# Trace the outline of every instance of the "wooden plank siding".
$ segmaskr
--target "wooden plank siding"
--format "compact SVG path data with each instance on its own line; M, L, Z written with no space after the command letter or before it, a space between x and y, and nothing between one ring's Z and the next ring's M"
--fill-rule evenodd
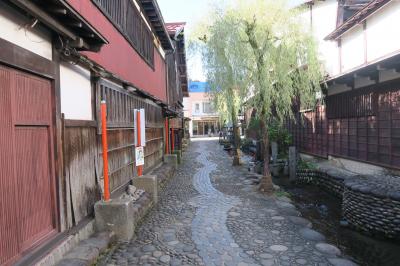
M162 108L150 101L128 92L120 86L103 79L98 79L95 86L96 116L99 117L99 104L101 99L105 99L107 104L107 124L110 188L113 195L117 196L121 188L125 186L136 176L134 134L134 123L133 108L144 108L146 112L146 140L144 173L148 172L162 162L163 150L163 117ZM94 203L101 199L103 188L103 170L101 137L99 129L101 125L100 120L88 121L65 120L63 132L64 168L66 183L66 215L69 228L76 225L86 217L93 214Z
M295 115L296 119L287 123L287 128L293 136L294 143L301 152L319 156L325 158L330 155L370 163L391 168L400 169L400 87L399 80L371 86L367 88L326 97L326 114L325 107L320 106L315 110Z

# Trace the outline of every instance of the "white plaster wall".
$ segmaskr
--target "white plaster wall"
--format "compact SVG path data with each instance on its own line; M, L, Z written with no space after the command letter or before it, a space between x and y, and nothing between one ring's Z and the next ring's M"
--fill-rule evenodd
M369 62L380 58L400 50L400 1L396 0L388 4L380 10L367 19L367 57Z
M52 49L51 34L46 30L40 27L38 22L33 29L28 26L33 23L32 22L6 5L3 1L0 1L0 38L4 39L43 57L52 60Z
M90 76L90 71L87 70L79 66L66 63L61 63L60 68L60 76L61 98L61 112L65 114L65 119L82 120L92 120L92 94Z
M319 47L320 59L324 64L326 70L330 76L336 76L339 72L339 52L337 42L333 41L325 41L324 38L336 28L337 12L338 4L336 0L329 0L325 1L316 1L312 9L312 27L313 33L318 41ZM310 21L309 17L307 21Z
M354 68L360 66L365 63L365 45L363 29L362 25L359 25L354 28L342 36L342 53L341 57L342 61L342 72L345 72Z

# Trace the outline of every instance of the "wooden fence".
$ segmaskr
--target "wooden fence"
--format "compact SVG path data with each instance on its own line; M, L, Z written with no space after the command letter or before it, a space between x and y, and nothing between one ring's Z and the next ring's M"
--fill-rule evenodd
M100 79L96 84L96 110L99 115L99 104L102 98L107 101L107 118L108 148L110 187L112 194L117 194L122 189L136 176L134 126L133 109L144 108L146 112L146 139L144 172L147 172L162 162L164 143L164 123L162 108L150 101L131 94L116 84ZM64 205L67 227L72 227L93 213L93 207L95 202L101 199L101 195L103 183L103 171L101 137L100 132L101 122L99 118L95 121L77 121L65 120L63 134L65 193Z
M398 82L389 82L382 85L374 85L367 88L330 96L326 100L326 106L320 106L312 111L297 114L295 121L291 121L286 125L293 136L294 142L300 151L306 153L323 157L330 155L374 164L392 168L400 169L400 90Z

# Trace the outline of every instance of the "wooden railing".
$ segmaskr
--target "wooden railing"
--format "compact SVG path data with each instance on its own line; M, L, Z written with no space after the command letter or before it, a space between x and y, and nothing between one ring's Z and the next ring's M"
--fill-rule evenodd
M154 68L154 45L153 36L142 16L132 0L92 0L102 12L120 32L135 49L139 54L150 66Z

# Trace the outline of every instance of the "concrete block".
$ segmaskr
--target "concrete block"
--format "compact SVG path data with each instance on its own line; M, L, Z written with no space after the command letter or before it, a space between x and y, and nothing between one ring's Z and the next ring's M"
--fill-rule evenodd
M164 163L168 164L174 167L174 169L177 169L178 163L178 159L176 154L166 154L168 155L164 155Z
M177 156L177 160L178 164L181 164L182 152L181 150L174 150L173 154L176 154Z
M132 206L132 200L128 198L121 199L114 199L107 202L103 201L100 201L95 204L95 211L96 231L100 232L107 231L115 233L116 238L121 241L127 241L131 240L134 234L135 226L135 221L134 212Z
M145 192L149 193L154 203L158 203L158 183L157 176L155 175L143 175L145 176L137 177L133 178L132 182L133 184L136 188L145 190Z

